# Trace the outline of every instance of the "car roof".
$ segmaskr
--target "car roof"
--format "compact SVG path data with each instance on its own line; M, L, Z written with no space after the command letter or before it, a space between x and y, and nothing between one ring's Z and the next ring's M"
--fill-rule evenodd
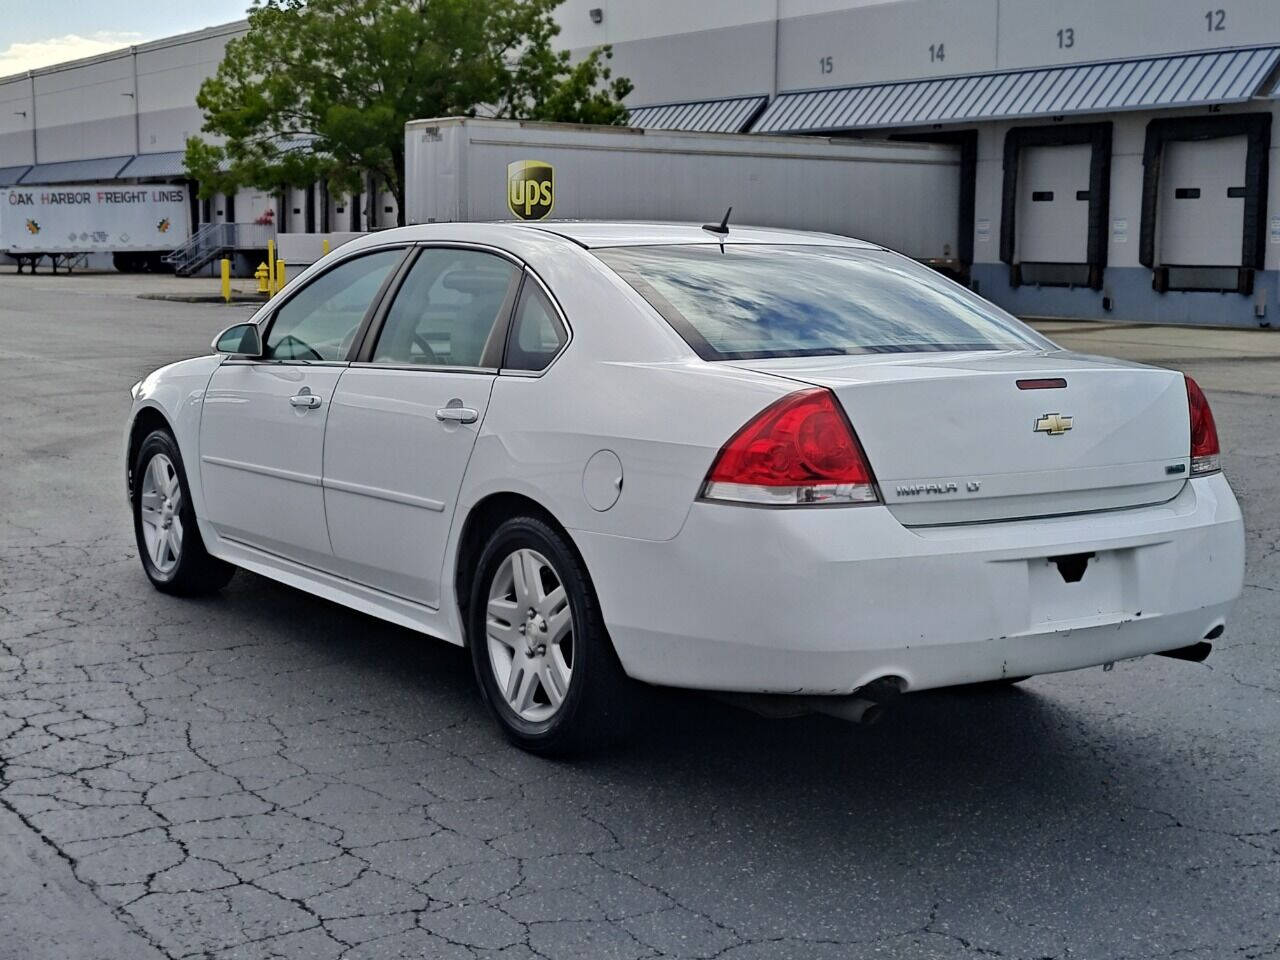
M467 240L524 246L557 238L587 249L609 247L690 244L704 245L733 244L783 244L854 247L866 249L883 249L877 245L839 235L776 228L729 225L729 233L723 237L694 223L553 220L549 221L439 221L368 233L353 241L354 249L373 246L388 242L409 242Z
M830 234L777 228L738 226L730 222L728 234L724 236L705 229L698 223L622 221L583 221L561 220L533 222L510 221L503 224L522 230L535 230L563 237L587 248L651 245L689 244L786 244L854 246L877 250L877 245L853 238Z

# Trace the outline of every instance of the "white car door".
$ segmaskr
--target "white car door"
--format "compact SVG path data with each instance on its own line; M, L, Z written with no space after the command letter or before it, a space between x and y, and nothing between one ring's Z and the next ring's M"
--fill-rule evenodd
M220 536L312 566L330 568L332 557L326 526L321 485L324 432L333 393L364 321L407 252L402 246L350 257L325 271L284 301L267 323L263 359L227 359L215 371L206 392L200 427L200 481L203 487L206 517Z
M337 574L412 601L438 607L442 559L461 481L487 407L502 355L509 318L521 280L520 266L495 252L459 246L422 247L369 333L361 355L341 376L329 414L324 451L324 500Z

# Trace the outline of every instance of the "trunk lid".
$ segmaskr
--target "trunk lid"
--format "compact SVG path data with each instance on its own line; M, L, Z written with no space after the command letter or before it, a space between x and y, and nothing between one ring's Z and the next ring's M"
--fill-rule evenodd
M1020 519L1115 509L1164 502L1177 495L1189 475L1189 415L1184 379L1180 373L1108 358L1083 356L1065 352L986 351L961 353L883 354L732 361L734 365L832 389L847 412L875 473L886 505L905 526ZM1066 385L1039 389L1020 389L1018 380L1062 380Z

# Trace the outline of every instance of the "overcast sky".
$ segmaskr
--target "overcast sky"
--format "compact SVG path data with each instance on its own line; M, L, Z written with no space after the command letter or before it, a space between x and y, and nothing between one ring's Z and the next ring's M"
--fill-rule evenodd
M0 77L34 68L242 18L250 0L85 0L0 0Z

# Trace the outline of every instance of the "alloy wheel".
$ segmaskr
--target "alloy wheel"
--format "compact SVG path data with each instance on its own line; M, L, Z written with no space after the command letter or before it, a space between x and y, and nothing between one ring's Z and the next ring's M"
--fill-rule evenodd
M181 516L183 493L175 466L168 456L158 452L151 458L143 472L139 507L142 535L151 564L163 577L171 574L180 562L184 532Z
M486 611L486 632L489 661L497 687L509 708L524 721L535 723L549 721L559 710L569 691L574 666L574 641L573 618L564 586L551 563L534 549L522 548L510 553L498 567L490 585Z

